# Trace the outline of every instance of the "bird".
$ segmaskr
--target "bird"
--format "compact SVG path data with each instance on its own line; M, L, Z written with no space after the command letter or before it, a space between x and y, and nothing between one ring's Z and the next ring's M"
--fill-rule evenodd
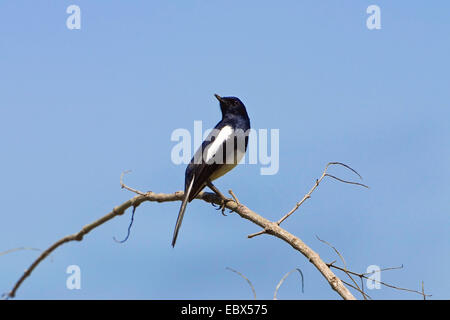
M250 120L245 106L239 98L231 96L229 97L224 97L214 94L219 103L222 115L222 118L211 132L205 139L202 144L196 152L188 165L185 172L185 180L184 195L176 223L171 247L175 247L177 238L188 202L190 202L207 186L219 196L223 202L221 207L223 212L226 198L211 182L219 178L234 168L242 159L247 149L250 129Z

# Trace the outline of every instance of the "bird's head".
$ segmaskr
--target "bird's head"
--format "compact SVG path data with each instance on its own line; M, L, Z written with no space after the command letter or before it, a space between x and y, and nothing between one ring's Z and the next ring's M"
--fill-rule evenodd
M219 95L215 94L215 96L220 103L220 107L224 118L227 115L239 115L243 116L248 117L246 109L244 105L239 98L235 97L220 97Z

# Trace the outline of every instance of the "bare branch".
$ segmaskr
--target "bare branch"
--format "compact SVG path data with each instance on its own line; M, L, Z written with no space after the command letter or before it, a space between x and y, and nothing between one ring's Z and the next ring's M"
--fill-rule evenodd
M345 287L343 283L331 270L315 251L314 251L300 239L279 226L276 222L272 222L258 214L242 204L230 200L226 202L225 207L237 213L243 218L248 220L264 229L266 233L282 240L286 242L303 255L312 263L323 276L333 289L344 299L355 299L351 292ZM131 207L138 207L143 201L160 202L181 201L185 194L181 191L169 194L149 192L145 193L124 185L121 178L121 186L126 189L137 194L136 196L116 207L109 213L97 220L85 226L77 233L64 237L53 244L38 257L24 273L16 283L13 288L7 295L11 298L15 296L16 292L23 282L44 259L52 252L65 243L73 241L82 241L85 235L94 229L117 216L124 214L127 209ZM202 192L195 197L206 202L221 205L224 201L214 193Z
M266 233L282 240L289 244L307 258L317 269L331 286L342 298L350 300L355 299L351 292L343 285L345 284L361 293L365 299L371 297L364 292L363 279L369 279L367 276L373 273L358 273L348 270L345 260L336 248L327 242L317 237L320 241L332 247L344 264L343 268L335 265L335 261L327 264L308 246L299 238L281 228L280 224L296 211L311 195L325 177L329 177L344 183L354 184L368 188L365 184L343 180L327 173L328 167L332 165L340 165L352 171L362 179L358 172L347 165L339 162L330 162L326 166L321 176L306 195L295 206L292 210L276 222L269 221L241 203L231 190L228 191L234 200L226 201L225 207L237 213L242 217L264 229L247 237L251 238ZM54 243L44 251L40 255L30 266L18 280L11 291L3 296L7 298L14 298L17 291L26 278L33 272L35 268L55 250L65 243L73 241L82 241L85 235L101 225L119 215L123 215L128 208L133 207L133 212L142 203L147 201L154 202L160 202L182 201L185 194L181 191L169 194L140 191L123 184L123 176L131 171L126 171L121 174L120 180L121 188L125 189L136 194L136 196L118 206L114 207L111 212L97 220L83 227L79 232L64 237ZM221 197L214 193L200 192L196 198L215 205L222 205L224 201ZM422 295L425 300L428 295L424 291L424 284L422 280L422 292L394 286L374 279L370 279L390 288L417 293ZM302 278L302 293L303 291L303 275L300 269L294 269L283 276L276 288L273 299L277 299L277 293L283 282L293 271L298 270ZM331 268L344 272L352 280L353 284L343 281L332 272ZM22 247L0 252L0 256L19 250L33 250L42 251L39 249ZM227 267L227 269L238 274L248 282L256 300L256 293L252 284L244 275L237 271ZM360 277L361 284L360 288L351 275ZM384 271L403 268L403 264L401 267L392 267L379 270Z

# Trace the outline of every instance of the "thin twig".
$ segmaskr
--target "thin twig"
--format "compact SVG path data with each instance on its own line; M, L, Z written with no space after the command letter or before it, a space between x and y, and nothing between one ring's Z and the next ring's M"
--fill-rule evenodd
M0 256L3 255L4 255L18 251L24 250L41 251L42 251L41 249L28 247L20 247L11 249L1 252L0 251Z
M328 246L332 248L339 257L344 265L345 269L346 267L346 263L344 258L336 248L328 242L322 239L320 239L316 234L316 238L323 243L327 244Z
M130 173L131 171L132 170L127 170L122 173L120 179L120 184L122 189L125 189L137 194L144 196L147 194L145 193L144 193L140 191L135 189L128 186L123 183L123 179L124 175Z
M250 280L241 273L229 267L227 267L225 268L239 275L244 279L245 279L251 288L251 289L253 293L255 301L256 299L256 292L254 287Z
M378 272L394 270L402 269L403 267L403 263L401 266L395 267L390 267L384 268L370 272L363 273L363 275L368 275Z
M134 220L135 210L136 212L136 207L133 207L132 213L131 220L128 227L127 232L127 233L126 237L122 240L117 240L116 237L113 236L113 240L118 243L123 243L127 241L129 237L131 232L131 228L133 224Z
M373 299L370 296L361 289L359 287L355 287L355 286L343 280L342 281L343 283L359 292L360 293L361 293L364 298L364 300L371 299Z
M426 300L426 296L424 292L424 282L422 279L422 293L424 300Z
M298 271L301 277L302 289L302 293L304 293L304 277L302 272L301 269L297 268L295 268L284 275L276 287L274 294L274 300L277 300L277 294L279 289L284 282L285 280L292 272L297 271Z
M366 185L361 183L349 181L341 179L335 176L329 174L325 174L325 177L329 177L337 180L344 183L358 185L366 188L370 188Z
M358 285L351 275L347 271L347 266L344 258L338 250L332 245L328 242L324 240L320 239L316 234L316 238L323 243L327 244L329 246L334 250L341 260L344 265L344 271L349 278L350 278L354 285L360 293L362 293L364 299L366 299L364 291L361 289L360 289Z
M233 198L235 202L239 205L240 205L240 203L237 197L233 192L231 189L228 191L229 193Z
M263 229L263 230L260 231L249 235L246 237L250 239L252 238L266 233L267 231Z

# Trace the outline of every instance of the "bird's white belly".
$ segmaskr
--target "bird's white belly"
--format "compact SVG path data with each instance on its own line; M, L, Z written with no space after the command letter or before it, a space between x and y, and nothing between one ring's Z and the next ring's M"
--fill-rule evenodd
M239 149L235 152L231 152L227 154L227 157L225 163L217 170L212 174L210 178L211 180L212 181L222 176L233 169L237 164L241 161L245 154L245 150L239 150Z

